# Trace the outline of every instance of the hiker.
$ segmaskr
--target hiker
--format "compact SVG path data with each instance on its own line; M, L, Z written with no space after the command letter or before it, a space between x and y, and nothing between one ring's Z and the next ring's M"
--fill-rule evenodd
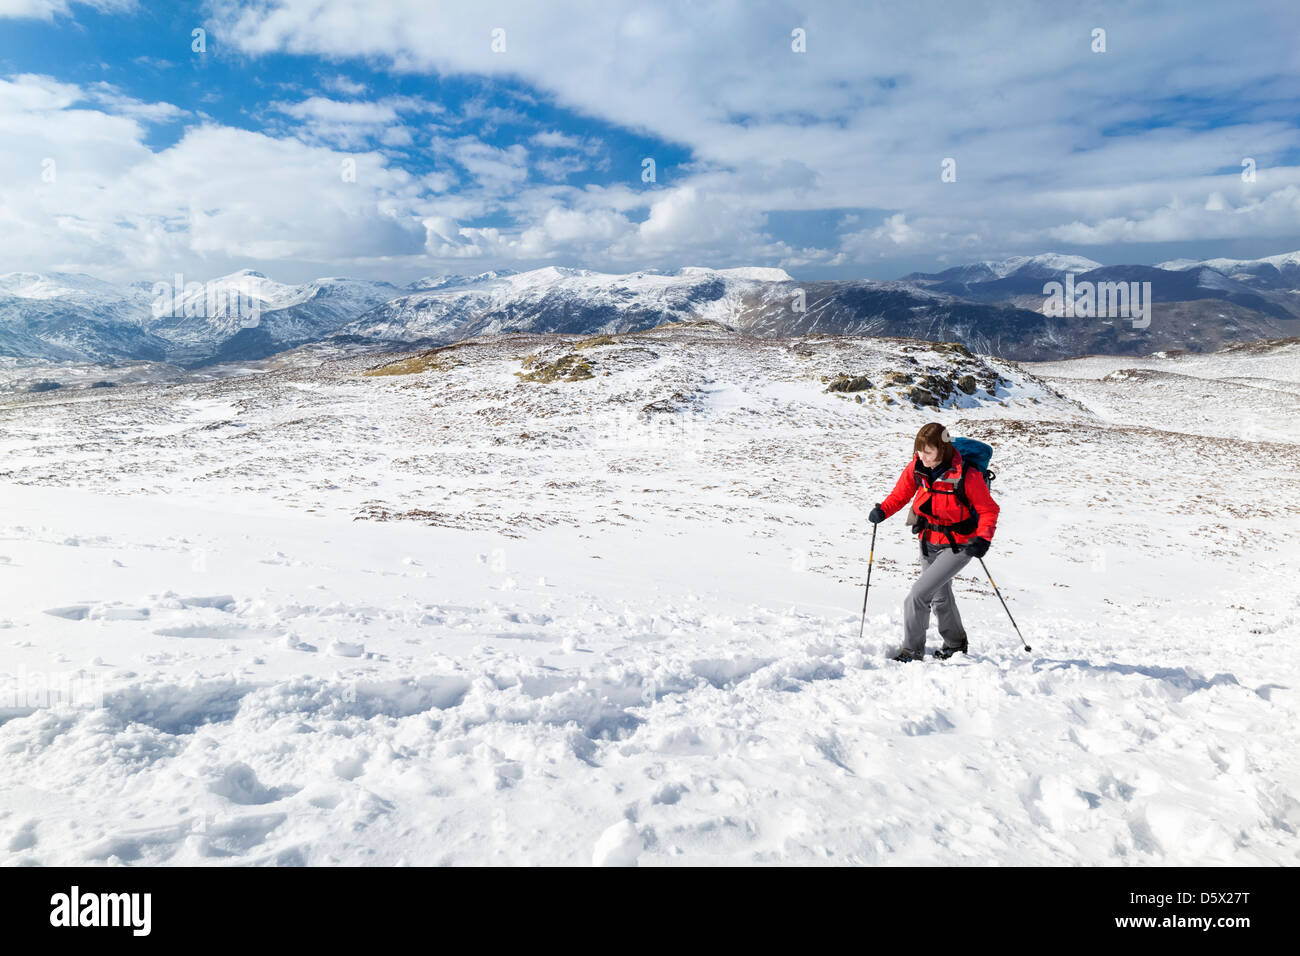
M972 558L982 558L989 549L1000 508L991 496L982 471L971 464L964 465L947 429L940 423L928 423L919 430L914 441L914 457L904 469L892 493L873 508L868 519L875 525L912 503L907 521L919 538L922 572L904 602L904 642L895 662L924 659L925 635L932 610L944 645L933 655L943 660L967 649L968 640L952 592L951 581Z

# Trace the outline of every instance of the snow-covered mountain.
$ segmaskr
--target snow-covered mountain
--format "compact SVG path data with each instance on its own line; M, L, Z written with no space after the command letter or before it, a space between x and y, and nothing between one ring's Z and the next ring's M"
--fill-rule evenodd
M386 282L330 277L290 286L251 269L183 288L143 281L120 287L84 275L16 273L0 277L0 356L32 362L162 362L189 367L259 359L311 341L345 349L444 344L485 333L514 332L591 334L642 330L677 321L710 320L759 335L844 334L895 336L962 342L974 350L1019 360L1050 360L1093 353L1142 354L1163 350L1211 350L1227 343L1300 335L1300 252L1254 260L1174 261L1157 266L1103 265L1081 256L1047 253L974 263L931 274L915 273L896 281L854 280L798 281L779 268L648 270L619 275L562 267L425 277L402 288ZM1128 319L1067 320L1045 316L1044 283L1071 273L1081 282L1151 282L1151 326L1136 330Z
M904 277L902 281L924 283L961 283L986 282L1014 276L1031 279L1049 279L1068 272L1083 273L1100 267L1101 263L1081 256L1051 253L1028 256L1016 256L1001 260L986 260L971 264L957 266L937 273L913 273Z
M780 298L793 290L794 280L782 270L684 268L668 274L651 271L614 275L571 268L549 267L522 273L488 273L470 278L451 277L437 284L423 279L420 290L393 299L339 330L339 335L374 341L401 342L447 342L473 335L497 332L597 333L643 329L668 322L696 319L733 323L742 316L746 297L770 295Z
M0 356L59 361L111 361L131 359L164 360L168 343L147 328L149 296L138 288L122 288L84 274L52 273L12 273L0 276Z
M1246 271L1265 265L1280 269L1287 267L1300 267L1300 250L1251 260L1220 258L1201 260L1182 259L1171 260L1157 264L1160 269L1180 270L1196 266L1204 266L1229 274L1240 271Z
M297 286L279 283L254 270L243 270L203 283L182 283L178 290L176 280L140 281L120 287L86 275L13 273L0 277L0 355L55 361L110 362L145 360L191 365L236 358L258 358L327 336L351 319L402 291L388 282L323 277Z
M1000 278L1012 275L1022 276L1051 277L1065 272L1083 273L1102 266L1102 264L1082 256L1053 253L1047 253L1029 256L1018 256L995 262L984 263Z
M1296 336L1300 329L1300 254L1294 253L1248 262L1229 260L1178 260L1154 266L1134 265L1104 266L1084 257L1055 254L1022 257L955 267L935 274L914 273L901 280L911 285L964 300L1042 311L1047 301L1042 290L1047 281L1062 281L1072 273L1076 283L1150 283L1153 323L1137 335L1127 334L1118 326L1104 327L1101 322L1063 324L1051 333L1072 355L1100 352L1128 354L1171 349L1208 350L1229 342Z
M488 282L495 279L505 278L516 274L515 270L496 270L470 276L456 274L430 276L416 280L407 286L407 290L412 292L431 291L457 286Z
M757 335L846 334L914 337L938 341L961 341L974 350L1017 359L1062 357L1073 353L1059 323L1027 309L966 301L910 283L857 280L798 282L780 269L733 269L682 268L671 273L648 271L619 275L552 267L519 274L480 276L404 295L382 305L341 329L333 341L396 345L443 344L483 334L508 332L593 334L636 331L685 320L713 321Z
M1255 290L1279 291L1300 297L1300 250L1252 260L1218 258L1198 261L1185 259L1172 260L1158 264L1158 268L1174 271L1186 271L1199 270L1202 275L1210 272Z
M150 330L167 339L174 347L169 359L183 363L210 363L222 360L260 358L306 342L321 340L372 307L402 292L391 283L333 277L316 279L300 285L285 285L252 270L242 270L163 301L161 316L156 302Z

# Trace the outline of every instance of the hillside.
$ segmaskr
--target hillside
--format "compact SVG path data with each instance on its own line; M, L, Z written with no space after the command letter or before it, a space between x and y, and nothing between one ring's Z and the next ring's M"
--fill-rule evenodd
M1284 865L1296 861L1300 740L1295 645L1300 616L1288 543L1300 528L1300 502L1258 490L1287 487L1300 463L1293 423L1300 379L1294 342L1151 360L1088 359L1029 367L912 340L746 336L707 322L598 339L540 335L488 337L427 351L323 359L305 349L268 371L233 378L21 395L0 402L0 487L9 506L0 531L0 572L15 598L1 612L1 710L0 863L25 864L839 863L843 864ZM895 665L902 599L915 574L915 545L897 517L880 526L864 638L858 639L871 509L899 476L918 425L935 418L994 445L999 525L987 562L1034 652L1023 652L978 567L955 582L972 652L947 662ZM76 680L77 696L53 704L19 685L36 677ZM1242 417L1267 412L1278 433L1244 434ZM912 396L924 375L942 406L918 406ZM975 391L938 387L971 375Z

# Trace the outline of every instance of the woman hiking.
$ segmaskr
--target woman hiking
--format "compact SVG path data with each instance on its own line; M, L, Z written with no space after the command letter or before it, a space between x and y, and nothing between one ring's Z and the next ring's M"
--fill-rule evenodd
M914 441L914 457L904 469L891 494L873 508L868 519L875 525L912 503L908 521L919 536L922 572L904 602L904 642L895 662L924 659L925 637L931 610L935 615L944 646L933 655L943 660L967 649L967 638L955 601L950 582L972 558L982 558L989 549L1000 508L991 496L983 475L977 467L964 467L947 429L940 423L928 423L919 430Z

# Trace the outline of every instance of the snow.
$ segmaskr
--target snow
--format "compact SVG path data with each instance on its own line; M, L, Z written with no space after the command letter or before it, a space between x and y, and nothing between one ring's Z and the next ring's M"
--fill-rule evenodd
M1182 271L1190 268L1199 267L1207 263L1201 260L1183 259L1169 260L1164 262L1158 263L1155 268L1171 271Z
M1197 285L1201 288L1212 289L1224 291L1240 291L1241 286L1221 273L1211 268L1201 268L1197 278Z
M48 299L68 296L81 297L100 295L115 297L123 295L123 291L102 280L83 274L54 273L48 274L24 273L0 274L0 292L20 298L31 299Z
M597 841L593 854L592 865L597 867L616 866L635 866L638 856L643 848L643 841L635 825L630 821L625 819L607 829Z
M754 267L719 270L687 266L667 275L648 270L622 275L559 267L547 267L520 273L490 273L467 280L460 277L421 280L411 287L416 290L387 302L342 327L339 332L400 341L427 339L450 341L464 336L467 326L476 334L510 331L540 331L559 326L571 327L575 316L585 313L591 315L589 332L610 331L616 323L611 320L606 329L596 328L598 314L658 316L660 321L706 319L727 323L740 308L742 294L793 280L782 269Z
M1001 261L984 261L980 263L986 266L999 278L1003 278L1030 267L1037 267L1036 271L1060 273L1072 272L1083 273L1102 267L1100 263L1085 257L1055 253L1045 253L1036 255L1011 257Z
M685 267L676 271L674 275L688 277L715 275L734 278L766 282L788 282L795 281L785 270L778 268L752 267L744 267L715 270L701 267Z
M1180 271L1197 267L1206 267L1226 274L1246 268L1257 267L1263 264L1268 264L1280 269L1286 266L1300 266L1300 250L1261 258L1248 260L1225 258L1216 258L1204 260L1177 259L1159 263L1156 268Z
M258 324L285 346L318 339L371 308L398 295L402 291L386 282L333 278L316 279L298 286L279 283L258 272L247 269L205 282L186 282L177 290L173 274L119 286L86 275L17 273L0 275L0 328L18 335L3 342L4 349L21 358L113 362L132 356L165 355L174 362L210 357L222 343L250 324Z
M576 338L518 336L457 347L462 365L410 376L359 376L375 359L305 360L255 376L8 399L0 408L0 582L0 864L709 864L1288 865L1297 862L1300 608L1293 556L1300 504L1285 493L1300 462L1294 431L1300 376L1295 347L1236 349L1209 356L991 366L1005 382L962 408L922 409L882 401L886 371L943 358L925 345L842 338L771 340L678 330L620 337L619 345L587 350L594 378L548 385L516 379L524 355L562 355ZM901 638L901 601L916 573L914 543L896 518L879 527L864 639L858 639L871 505L892 487L919 425L933 418L994 445L1001 524L987 562L1034 652L1024 653L978 567L955 582L972 653L900 666L887 659ZM825 392L824 375L868 374L875 402Z

